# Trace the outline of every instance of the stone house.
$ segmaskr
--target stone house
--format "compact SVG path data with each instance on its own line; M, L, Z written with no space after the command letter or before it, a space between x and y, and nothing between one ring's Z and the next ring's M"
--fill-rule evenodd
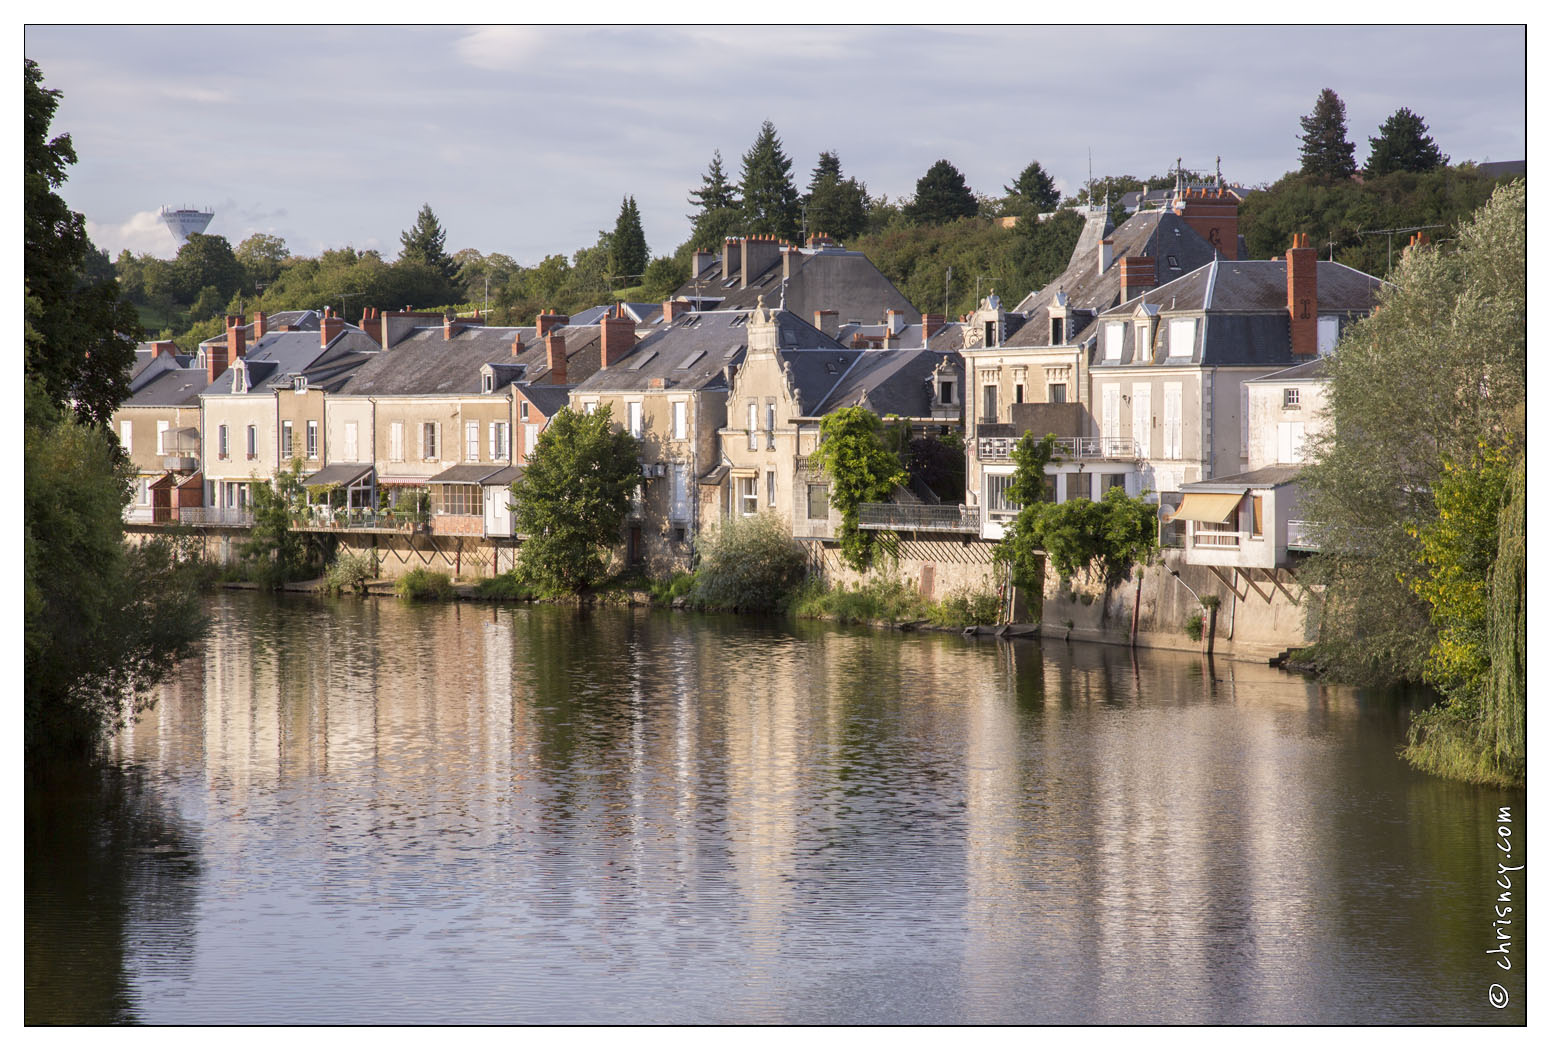
M205 371L193 366L193 355L179 355L171 342L156 342L137 352L137 362L132 374L129 395L112 417L112 428L135 470L131 502L125 509L126 522L178 522L180 508L203 505L203 478L199 471L200 395L209 383Z

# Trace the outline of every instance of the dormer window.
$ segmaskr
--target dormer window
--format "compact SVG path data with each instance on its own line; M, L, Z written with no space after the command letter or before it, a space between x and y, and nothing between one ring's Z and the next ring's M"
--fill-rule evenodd
M950 405L955 403L955 383L953 379L943 379L939 381L939 403L946 405Z
M233 367L233 393L241 394L247 392L247 379L245 367L239 363Z
M1104 361L1120 361L1122 356L1125 328L1125 322L1107 322L1105 326L1104 355Z
M1173 358L1185 358L1193 356L1196 330L1196 319L1192 317L1170 319L1168 337L1168 357Z
M1050 341L1051 345L1060 345L1064 343L1064 318L1060 317L1051 317L1050 336Z
M293 380L293 387L296 392L303 393L307 391L308 387L307 376L298 373Z
M487 367L482 373L481 388L482 393L487 394L493 393L494 387L494 376L493 371Z

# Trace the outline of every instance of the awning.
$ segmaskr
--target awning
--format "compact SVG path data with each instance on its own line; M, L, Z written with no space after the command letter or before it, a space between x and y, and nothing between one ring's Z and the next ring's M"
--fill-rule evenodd
M367 477L373 471L373 464L354 464L342 463L327 466L305 479L303 485L310 487L323 486L337 484L347 488L353 486Z
M1207 523L1225 523L1236 511L1247 490L1231 493L1185 493L1178 509L1170 520L1183 519Z
M429 479L430 484L478 484L497 472L505 469L506 465L486 464L460 464L447 469Z

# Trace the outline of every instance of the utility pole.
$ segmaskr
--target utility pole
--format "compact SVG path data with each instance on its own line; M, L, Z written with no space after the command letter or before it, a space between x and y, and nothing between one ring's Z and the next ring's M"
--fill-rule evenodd
M945 279L944 306L944 313L945 323L948 318L949 286L952 275L952 269L950 265L946 270Z
M1388 238L1388 269L1393 270L1393 236L1398 233L1409 233L1432 229L1444 228L1445 224L1435 224L1426 226L1416 226L1403 228L1381 229L1358 231L1359 236L1370 234L1385 234Z

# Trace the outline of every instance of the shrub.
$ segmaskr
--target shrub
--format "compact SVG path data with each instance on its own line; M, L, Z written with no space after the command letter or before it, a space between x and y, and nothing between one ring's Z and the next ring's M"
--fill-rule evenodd
M648 585L654 605L670 606L680 598L686 598L694 592L697 583L698 575L694 572L677 572L667 580L650 581Z
M897 578L873 577L852 589L843 584L830 590L819 584L805 588L797 597L792 610L799 617L832 619L842 623L900 622L930 619L932 608L922 600L915 588Z
M330 593L336 595L346 590L365 595L368 583L378 575L378 564L375 554L367 552L359 553L340 551L327 570L325 576L325 586Z
M965 589L951 593L933 609L930 618L934 623L945 626L960 627L998 623L1001 619L1002 602L994 592L981 591L977 592Z
M515 569L502 574L479 581L475 587L475 594L482 599L499 600L528 601L536 597L536 592Z
M1191 614L1185 623L1185 630L1189 638L1193 641L1200 641L1204 630L1203 623L1203 618L1201 612L1196 612Z
M774 515L761 514L747 517L737 516L724 521L719 528L701 535L696 544L700 562L694 583L693 603L706 608L753 611L771 611L781 608L806 574L806 559L783 522Z
M447 574L416 568L399 579L395 586L396 594L401 598L411 601L434 600L446 600L452 598L454 594L451 578Z

